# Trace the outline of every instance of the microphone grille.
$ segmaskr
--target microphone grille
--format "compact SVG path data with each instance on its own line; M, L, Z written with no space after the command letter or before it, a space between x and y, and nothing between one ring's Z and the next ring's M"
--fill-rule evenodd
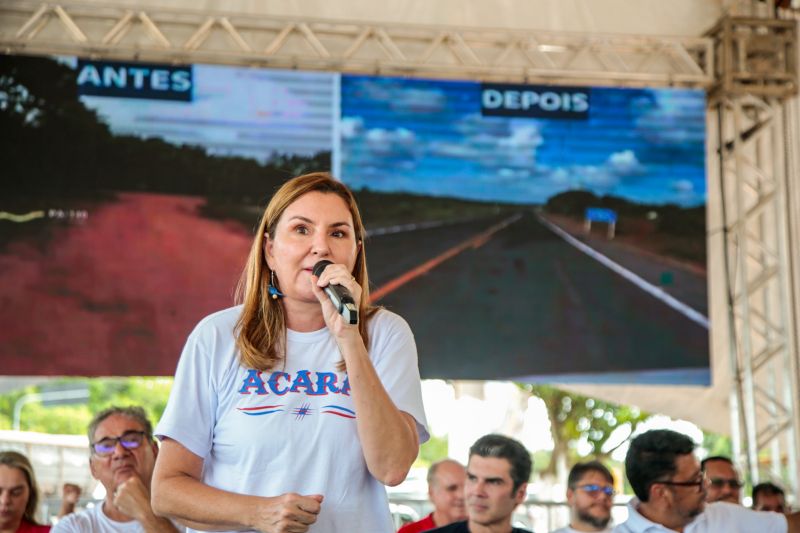
M329 264L334 264L328 260L320 260L313 266L312 271L315 276L319 277L324 270Z

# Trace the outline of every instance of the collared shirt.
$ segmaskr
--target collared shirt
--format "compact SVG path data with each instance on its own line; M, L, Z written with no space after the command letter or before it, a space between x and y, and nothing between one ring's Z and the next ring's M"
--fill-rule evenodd
M684 528L684 533L787 533L788 527L786 517L778 513L754 511L741 506L725 502L708 503L703 512L691 523ZM613 533L674 533L674 530L653 522L641 515L637 509L639 502L635 497L628 505L629 516L625 522L614 528Z

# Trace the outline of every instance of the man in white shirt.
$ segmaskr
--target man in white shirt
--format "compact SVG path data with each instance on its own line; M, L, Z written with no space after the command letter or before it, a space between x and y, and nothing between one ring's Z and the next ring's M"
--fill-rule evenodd
M150 486L158 447L153 438L152 425L141 407L111 407L96 415L90 423L88 433L90 444L90 467L92 475L106 488L106 499L93 508L63 517L51 531L55 533L76 533L90 531L94 533L175 533L179 531L169 520L155 516L150 505Z
M800 513L786 516L776 513L757 512L727 502L705 503L708 482L694 453L695 444L689 437L669 430L653 430L641 434L632 441L625 461L627 478L636 495L629 505L629 517L624 523L614 528L613 533L650 533L675 531L685 533L800 533Z
M610 532L609 523L611 519L611 509L615 492L614 487L614 480L610 471L601 463L596 461L575 464L568 475L567 503L570 509L570 522L569 526L557 530L552 533Z

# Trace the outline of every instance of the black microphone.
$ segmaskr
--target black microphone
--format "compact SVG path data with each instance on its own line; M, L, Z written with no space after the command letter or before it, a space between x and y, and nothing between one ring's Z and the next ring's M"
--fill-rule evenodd
M330 284L322 289L328 295L337 310L349 324L358 324L358 309L352 296L348 289L340 285ZM319 277L328 265L333 264L330 260L320 260L313 266L312 271L315 276Z

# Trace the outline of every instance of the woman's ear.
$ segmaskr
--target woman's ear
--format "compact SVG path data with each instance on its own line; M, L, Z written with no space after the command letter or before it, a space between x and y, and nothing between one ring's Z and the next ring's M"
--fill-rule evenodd
M268 233L264 233L264 237L263 252L265 260L269 266L270 270L273 270L272 259L272 255L273 243L270 238Z

